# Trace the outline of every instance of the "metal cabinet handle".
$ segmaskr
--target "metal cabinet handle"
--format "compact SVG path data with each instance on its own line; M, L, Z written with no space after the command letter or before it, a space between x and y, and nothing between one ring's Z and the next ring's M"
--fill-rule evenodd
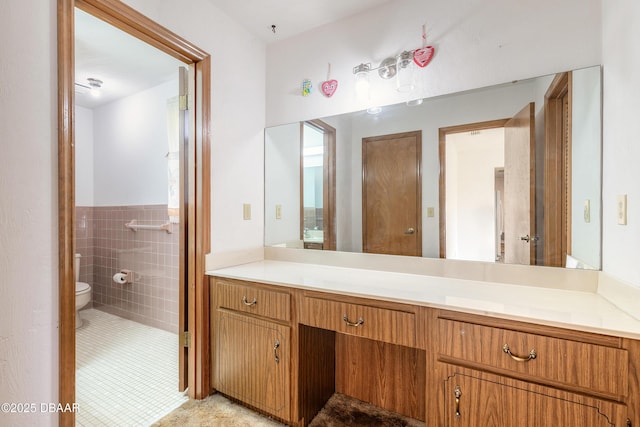
M415 233L415 229L412 227L408 228L404 233L405 234L409 234L407 235L413 234Z
M455 408L455 414L456 418L460 418L461 415L460 410L460 398L462 394L461 391L460 386L457 385L454 390L455 400L456 405Z
M516 355L511 352L508 344L504 344L503 347L503 351L504 353L509 355L513 360L520 362L527 362L531 360L536 359L537 355L535 349L530 350L530 351L527 357L524 357Z
M256 304L257 302L257 300L254 296L253 301L250 302L248 301L246 296L243 296L242 301L246 306L252 306Z
M278 363L279 363L280 360L277 351L280 345L279 339L278 341L276 338L273 349L275 362Z
M361 317L359 317L358 321L354 323L349 320L347 314L344 314L343 319L347 326L356 327L357 327L363 324L364 322L363 318Z

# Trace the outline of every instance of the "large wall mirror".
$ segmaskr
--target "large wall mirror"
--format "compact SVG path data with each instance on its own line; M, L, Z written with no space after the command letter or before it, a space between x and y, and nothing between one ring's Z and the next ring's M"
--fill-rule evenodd
M376 115L361 111L318 119L334 131L335 178L323 192L335 191L333 228L336 246L322 249L356 252L394 253L393 247L419 246L418 256L504 263L599 269L601 265L601 67L595 66L425 100L419 105L400 104L385 107ZM293 123L265 129L265 245L321 249L317 246L305 245L305 234L313 235L305 224L305 212L316 212L316 206L305 206L306 199L322 203L321 198L305 196L304 175L304 148L300 123ZM382 243L371 246L366 243L374 240Z

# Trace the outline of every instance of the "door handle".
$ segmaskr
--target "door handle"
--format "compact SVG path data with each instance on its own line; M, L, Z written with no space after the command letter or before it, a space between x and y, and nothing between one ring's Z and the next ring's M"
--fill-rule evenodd
M529 243L530 239L529 235L525 235L527 236L521 236L520 239L521 240L526 242Z
M404 234L411 235L409 234L413 234L415 233L415 229L412 227L411 227L406 230L405 230Z

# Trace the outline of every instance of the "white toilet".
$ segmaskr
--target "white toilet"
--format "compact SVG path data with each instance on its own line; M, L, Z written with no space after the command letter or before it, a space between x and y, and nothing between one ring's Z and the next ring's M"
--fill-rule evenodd
M75 278L76 282L75 299L76 321L76 329L82 326L83 322L79 315L79 310L88 304L91 300L92 295L92 291L91 286L87 283L79 281L80 264L81 254L77 253L79 254L75 254Z

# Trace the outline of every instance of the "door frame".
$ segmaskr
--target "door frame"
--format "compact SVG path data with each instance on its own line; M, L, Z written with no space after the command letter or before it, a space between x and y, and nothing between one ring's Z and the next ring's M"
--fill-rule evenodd
M323 134L323 225L324 233L323 250L336 250L336 129L319 119L305 121L300 123L300 236L300 240L304 240L304 156L303 152L304 148L304 128L305 124L319 129Z
M564 267L566 260L566 255L571 253L571 186L572 96L572 72L564 72L556 75L545 93L544 110L544 120L545 124L544 133L544 222L543 265L549 266ZM565 121L563 101L567 99L567 115Z
M471 123L439 128L439 165L440 165L439 176L439 258L446 258L446 139L449 134L478 131L504 127L509 118L488 121Z
M187 382L189 398L203 398L210 393L209 358L209 294L205 272L205 255L210 249L210 133L211 111L211 60L209 54L118 0L57 0L58 116L58 249L59 341L58 355L59 365L59 401L62 405L75 403L75 371L76 367L75 348L75 277L74 273L75 235L75 162L74 149L75 104L74 11L76 6L187 64L194 73L195 90L194 117L190 119L195 125L194 141L188 148L188 169L186 175L189 191L183 200L188 209L187 222L182 225L186 238L182 260L186 279L185 286L188 298L184 305L188 319L188 329L191 334L191 344L187 351ZM75 414L71 412L59 412L59 426L75 426Z

